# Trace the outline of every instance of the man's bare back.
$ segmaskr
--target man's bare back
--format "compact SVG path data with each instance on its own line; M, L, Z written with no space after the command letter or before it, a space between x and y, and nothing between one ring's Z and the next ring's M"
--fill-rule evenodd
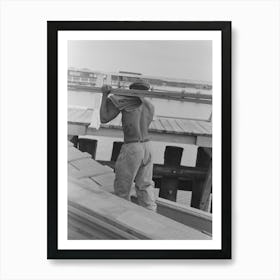
M151 122L153 118L154 112L154 107L149 101L144 98L141 98L141 102L139 102L139 106L133 110L129 111L126 110L122 110L122 124L124 136L124 142L141 141L148 140L148 129ZM121 111L113 104L111 100L107 97L110 92L110 87L102 87L103 94L100 112L100 118L102 123L106 123L110 121L116 117Z
M139 107L132 111L128 112L124 110L123 112L122 110L122 124L124 135L124 142L149 140L148 133L148 129L151 122L153 118L154 111L154 107L153 106L150 102L143 98L142 100L141 98L142 103Z

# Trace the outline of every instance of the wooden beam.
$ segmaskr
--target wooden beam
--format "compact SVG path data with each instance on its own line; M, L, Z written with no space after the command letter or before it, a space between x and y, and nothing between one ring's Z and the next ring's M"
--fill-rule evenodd
M153 167L153 176L163 176L173 178L174 178L194 179L195 178L204 179L207 173L207 169L203 168L191 167L182 166L178 167L171 167L160 164L154 164ZM99 160L98 162L104 165L106 165L114 169L115 162L111 161L107 161Z
M203 147L207 147L211 148L212 146L212 137L210 136L204 136L198 135L196 139L196 143L194 143L198 146Z
M168 91L160 91L156 90L150 91L139 90L127 89L122 89L116 88L118 89L112 89L112 94L126 96L135 96L142 97L157 98L171 100L176 100L184 102L190 102L206 104L212 104L212 95L197 93L184 92L184 91L180 92ZM68 86L68 90L77 91L84 91L96 93L100 93L102 88L93 86L79 85L69 84Z
M70 202L68 206L68 229L70 229L68 235L70 240L81 239L85 240L88 239L127 239L125 240L134 239L148 239L141 235L137 235L137 233L130 233L126 231L126 229L119 228L95 216L79 209L79 207L74 207L77 205Z
M85 135L86 133L87 127L83 124L73 123L69 123L68 121L68 135Z
M160 197L173 201L177 201L177 193L179 180L177 176L167 176L163 175L161 181L160 189L159 194ZM180 165L183 152L184 149L181 147L171 146L167 146L165 147L164 158L164 167L170 168L174 168L175 173L175 168L180 169Z
M190 167L183 166L177 167L172 167L166 166L159 164L154 164L154 172L155 176L160 176L177 177L193 179L194 177L197 178L204 178L206 174L207 170L202 168Z
M91 155L85 152L81 152L75 148L73 147L68 147L68 162L70 162L81 159L86 158L91 158Z
M212 232L212 214L190 207L173 202L172 201L160 198L157 198L156 202L157 204L157 211L158 213L177 221L191 227L201 231L209 233L211 236Z

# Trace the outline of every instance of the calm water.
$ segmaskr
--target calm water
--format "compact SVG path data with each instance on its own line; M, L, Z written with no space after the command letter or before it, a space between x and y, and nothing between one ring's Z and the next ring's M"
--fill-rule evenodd
M155 106L155 116L162 116L176 118L187 118L204 120L208 120L211 113L211 105L207 104L201 104L190 102L182 102L171 100L167 100L155 98L149 98L150 102ZM84 92L80 91L81 92L75 91L68 91L68 106L81 106L91 108L95 107L96 100L100 98L101 94L97 93Z

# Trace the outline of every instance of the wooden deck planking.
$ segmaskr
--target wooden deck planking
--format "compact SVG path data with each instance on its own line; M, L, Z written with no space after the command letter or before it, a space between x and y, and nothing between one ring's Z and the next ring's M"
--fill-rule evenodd
M157 198L157 211L158 213L177 221L181 223L201 231L206 232L210 235L212 234L212 214L205 212L201 210L176 203L162 198Z
M110 173L108 173L97 176L91 177L91 179L98 183L101 187L102 189L112 193L114 192L114 188L113 187L115 178L115 174L112 172Z
M81 159L86 158L91 158L91 155L85 152L82 152L77 149L73 147L68 147L68 162L70 162Z
M198 124L199 123L193 120L191 120L190 123L192 125L193 129L193 131L197 133L198 134L206 134L205 131L206 133L205 129L204 129Z
M91 158L87 157L87 153L83 153L78 150L71 145L72 143L69 142L68 149L70 153L76 155L71 157L76 159L68 164L68 175L81 183L84 189L91 192L98 193L106 192L111 193L115 192L113 186L115 175L112 168L103 165L95 161ZM182 217L186 217L186 214L179 211L176 214L176 210L174 210L172 205L163 207L161 202L158 199L156 202L158 205L158 213L184 224L196 229L201 230L201 229L209 233L209 225L207 229L201 227L197 227L197 218L192 216L187 220L181 221ZM120 221L127 223L130 218L123 214ZM143 218L143 222L139 221L142 225L147 224L147 218ZM136 219L136 213L133 212L129 214ZM129 225L135 227L135 226L130 220ZM176 215L178 214L177 218L173 216ZM106 202L104 205L106 206ZM147 212L150 213L151 211Z
M101 240L124 239L138 239L138 238L116 227L111 225L105 221L102 221L102 219L95 218L94 216L87 213L70 205L69 205L68 209L69 209L68 219L69 227L68 235L69 239L75 240L79 239L86 240L98 239Z
M202 127L202 129L206 132L205 134L213 135L212 134L212 123L210 122L205 122L207 121L204 122L200 121L202 122L198 122L197 125L201 127Z
M99 188L99 185L94 181L90 178L83 178L78 181L80 181L84 184L88 185L89 187L98 188Z
M189 120L191 121L181 120L181 123L185 131L189 131L189 133L194 134L201 133L201 129L198 129L193 123L193 121Z
M185 132L183 128L180 124L180 120L178 119L176 119L178 120L174 119L174 127L176 127L177 131L183 134Z
M154 121L152 121L149 127L150 130L155 130L156 128L155 124L154 126Z
M167 132L171 133L176 133L176 132L173 127L174 126L170 125L169 121L166 119L161 118L160 120L159 118L159 121L164 128L165 128L165 132L169 131Z
M79 172L79 170L70 164L68 164L68 177L70 175L71 176L75 178L76 178L76 176Z
M171 125L173 130L176 134L180 134L184 133L184 132L180 126L179 128L179 124L178 126L176 119L167 119L168 123L169 121L170 127Z
M112 168L106 165L101 164L94 160L90 157L84 157L85 153L84 153L73 147L70 144L68 147L69 154L70 152L72 156L71 159L76 159L68 163L68 171L71 176L77 179L79 179L83 182L87 182L91 186L93 185L101 187L105 190L110 191L108 192L113 192L113 186L115 175Z
M212 131L212 123L205 121L197 120L181 119L157 118L152 121L150 127L150 131L166 133L175 133L189 135L193 134L196 135L207 135L211 137ZM79 124L87 126L91 123L91 121L93 110L88 108L76 107L68 107L68 123L73 124L71 125ZM118 117L106 124L101 124L101 127L108 128L121 129L121 119L122 118Z
M112 173L113 171L110 167L106 166L103 165L89 158L83 158L70 163L78 169L80 170L80 174L79 176L80 178L85 177L91 177L96 176L102 174Z
M84 187L84 185L75 180L70 178L68 183L69 195L69 202L78 203L81 209L85 209L87 213L91 212L94 216L102 217L109 223L128 232L128 233L135 232L136 235L144 236L149 239L162 240L160 239L185 240L193 240L210 239L210 237L196 230L158 214L118 197L105 191L99 190L89 190Z
M153 121L153 125L154 125L156 131L165 131L165 129L162 125L158 119L154 119Z

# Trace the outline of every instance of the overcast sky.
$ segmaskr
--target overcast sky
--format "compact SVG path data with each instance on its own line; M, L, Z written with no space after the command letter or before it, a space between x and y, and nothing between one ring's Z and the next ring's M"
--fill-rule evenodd
M82 41L68 41L68 67L86 68L108 72L128 71L141 73L145 75L159 76L171 78L177 78L208 81L212 81L212 42L204 40L198 41L189 40L187 41L158 41L160 40L148 41Z

